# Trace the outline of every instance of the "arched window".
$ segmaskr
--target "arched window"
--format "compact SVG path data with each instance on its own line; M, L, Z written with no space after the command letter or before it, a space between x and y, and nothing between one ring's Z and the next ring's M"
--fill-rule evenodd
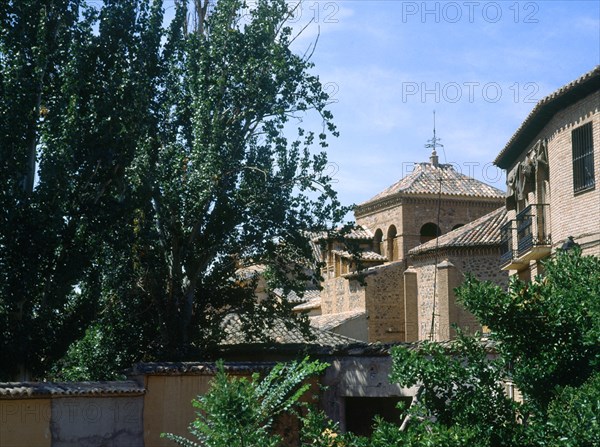
M381 229L377 229L374 236L373 246L373 250L378 254L382 254L382 247L383 233Z
M395 225L391 225L387 232L387 255L388 261L393 261L397 260L397 253L395 249L395 239L397 232Z
M452 230L454 230L459 228L465 225L461 223L462 224L457 224L452 227Z
M420 234L420 243L424 243L437 237L441 236L442 233L439 227L435 224L430 222L425 224L421 227Z

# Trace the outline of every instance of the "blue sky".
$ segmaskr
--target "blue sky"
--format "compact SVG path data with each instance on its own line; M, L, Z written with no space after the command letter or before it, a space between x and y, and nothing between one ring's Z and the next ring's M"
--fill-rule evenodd
M490 164L533 107L537 101L600 64L600 1L500 1L430 2L353 0L319 1L307 0L299 9L296 19L298 28L313 20L294 44L298 51L303 51L319 36L317 48L313 56L315 69L334 101L331 108L341 135L331 141L328 152L339 195L344 204L361 203L407 174L415 161L427 161L430 151L423 146L432 135L432 111L436 111L437 133L445 147L439 151L440 161L452 163L463 172L504 189L504 173Z

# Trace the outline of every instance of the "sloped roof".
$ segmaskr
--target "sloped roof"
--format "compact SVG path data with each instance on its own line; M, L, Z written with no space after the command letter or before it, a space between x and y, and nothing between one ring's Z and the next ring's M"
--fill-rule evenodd
M342 229L331 230L333 231L327 232L323 231L323 232L314 233L311 238L312 241L317 242L322 240L326 240L330 238L335 238L337 234L341 238L356 240L369 240L373 239L374 235L368 228L358 225L356 227L351 229L346 233L342 233Z
M303 303L307 302L311 300L320 298L320 291L316 289L309 289L305 290L303 295L299 296L296 292L292 291L285 296L283 289L278 288L273 290L273 293L278 296L284 298L291 303Z
M320 330L329 331L348 321L366 317L366 311L359 309L350 311L309 317L311 326Z
M418 255L433 251L437 248L462 247L491 246L500 245L500 228L507 220L507 212L505 207L501 207L455 230L449 232L436 239L431 240L414 248L409 251L409 255Z
M217 368L214 362L149 362L145 363L136 363L131 369L127 371L130 376L153 374L151 375L179 375L183 374L190 375L213 375L217 373ZM252 362L237 361L235 362L224 362L223 367L224 371L229 374L245 374L257 372L268 372L271 368L275 366L275 362L262 361Z
M435 165L428 162L416 163L414 169L411 173L373 197L369 200L359 205L359 207L398 194L439 194L441 185L441 194L449 196L465 196L495 198L504 198L504 192L483 182L465 175L455 170L452 164L441 164Z
M508 169L512 163L520 154L533 140L536 136L556 113L592 93L596 91L600 90L600 64L594 68L594 69L555 91L538 102L505 146L500 152L494 161L495 164L501 168Z
M377 253L373 251L360 251L361 260L368 261L387 261L387 257ZM354 255L348 251L340 250L333 250L332 252L337 255L341 256L342 258L354 260Z
M325 346L331 347L336 346L342 346L361 342L354 339L336 334L311 326L310 331L313 339L307 337L297 328L288 329L282 320L276 320L272 326L266 330L265 336L269 338L279 345L294 344ZM250 337L244 332L240 318L237 314L231 314L226 317L223 325L226 335L220 345L242 345L246 344L261 345L270 344L260 339Z

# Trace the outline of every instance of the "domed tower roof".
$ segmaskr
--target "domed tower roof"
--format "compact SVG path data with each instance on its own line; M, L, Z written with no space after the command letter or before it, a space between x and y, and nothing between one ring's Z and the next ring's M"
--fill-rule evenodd
M451 164L441 164L424 162L422 163L415 163L413 171L408 175L362 204L362 205L376 201L398 194L440 194L448 196L464 196L481 197L500 198L504 197L504 192L481 181L458 172Z

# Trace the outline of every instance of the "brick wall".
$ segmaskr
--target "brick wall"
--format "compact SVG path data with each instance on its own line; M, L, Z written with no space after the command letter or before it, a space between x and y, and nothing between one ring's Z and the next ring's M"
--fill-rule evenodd
M368 228L374 233L379 229L382 231L384 239L382 253L389 257L387 236L389 228L393 225L397 231L397 235L394 241L394 260L406 259L408 251L421 244L420 237L421 227L427 223L437 223L438 207L439 202L439 228L444 235L458 225L463 225L491 212L504 204L504 198L451 198L445 197L438 201L437 196L423 196L418 198L410 197L398 197L387 203L388 205L373 209L356 216L357 223Z
M551 235L553 252L560 247L570 235L581 245L585 255L600 255L600 91L595 93L565 108L554 115L515 161L509 171L522 161L538 140L548 139L548 151L549 177L546 186L547 190L544 196L541 184L527 196L526 204L549 203L548 212L549 217L548 230ZM588 190L580 193L575 193L573 188L572 133L573 129L590 122L592 123L594 154L595 189ZM530 261L528 276L532 277L541 272L540 262ZM516 210L509 210L509 219L515 219Z

